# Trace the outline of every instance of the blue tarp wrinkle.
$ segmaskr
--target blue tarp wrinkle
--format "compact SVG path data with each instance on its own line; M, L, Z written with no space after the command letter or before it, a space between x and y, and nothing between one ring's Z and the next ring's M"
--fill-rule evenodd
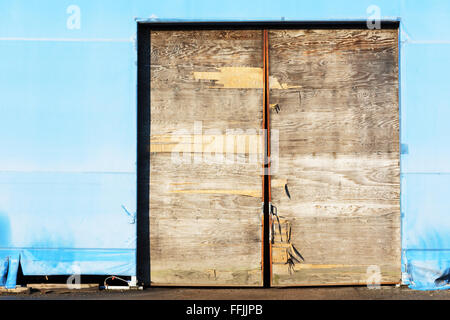
M416 290L443 290L450 289L450 267L441 266L441 261L413 261L408 264L408 271L410 279L409 288Z
M8 272L9 258L8 256L4 257L1 257L0 260L0 287L4 287L6 285L6 281Z
M20 254L16 254L9 257L8 270L7 274L7 278L5 286L8 289L15 289L16 287L16 282L19 265L20 259Z

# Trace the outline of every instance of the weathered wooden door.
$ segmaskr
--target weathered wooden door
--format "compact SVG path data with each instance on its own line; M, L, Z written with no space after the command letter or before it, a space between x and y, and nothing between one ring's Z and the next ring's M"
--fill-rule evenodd
M272 284L276 286L289 285L317 285L383 283L400 283L400 225L398 63L398 30L274 30L269 32L269 45L270 103L279 105L272 109L270 116L272 136L271 145L279 148L271 152L277 163L272 164L272 204L277 207L278 218L274 216L272 255Z
M332 285L400 282L400 221L398 73L398 29L339 29L259 30L151 31L151 40L150 245L150 264L152 285L223 285L260 286L263 282L262 252L270 248L271 258L265 268L271 268L271 284L275 286L296 285ZM262 196L263 192L261 161L265 150L271 149L270 178L266 198L275 207L265 228L271 231L270 237L263 238ZM270 120L266 125L270 130L270 144L263 142L261 131L265 114Z
M223 285L262 286L262 168L261 164L262 150L260 135L263 116L263 47L261 30L236 30L168 31L151 31L151 70L150 213L150 258L151 282L155 285Z

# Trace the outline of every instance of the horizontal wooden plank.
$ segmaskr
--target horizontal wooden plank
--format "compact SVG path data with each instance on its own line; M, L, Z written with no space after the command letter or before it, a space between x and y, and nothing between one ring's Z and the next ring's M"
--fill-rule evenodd
M354 285L397 284L401 283L401 278L398 269L400 267L391 265L383 266L378 265L380 272L380 276L373 277L372 266L368 265L355 266L351 265L335 266L326 266L320 265L317 267L301 268L296 266L294 272L289 272L288 267L284 265L273 265L273 282L275 287L296 286L325 286L348 285Z
M214 135L196 134L170 134L158 135L156 134L151 136L150 147L150 152L161 152L168 153L175 152L198 153L204 153L221 154L225 157L226 154L262 154L263 152L263 135L257 134L220 134Z

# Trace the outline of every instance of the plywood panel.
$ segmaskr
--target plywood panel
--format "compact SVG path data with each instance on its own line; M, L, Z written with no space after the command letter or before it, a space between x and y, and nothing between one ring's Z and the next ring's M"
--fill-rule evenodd
M262 284L262 222L261 209L262 185L260 160L262 156L260 129L262 125L263 96L262 85L262 31L217 31L205 30L201 31L151 31L151 89L150 198L150 259L152 284L169 285L225 285L258 286Z
M286 264L289 255L280 255L280 245L287 240L277 238L278 227L274 228L272 283L277 286L299 285L363 284L372 279L387 283L400 281L400 217L398 83L398 45L397 30L275 30L269 32L270 80L270 103L279 105L278 113L273 109L270 116L272 135L271 145L279 147L271 150L279 158L273 169L273 179L285 181L285 185L272 186L272 202L278 209L278 214L291 225L290 244L294 245L304 259L293 260L294 264Z

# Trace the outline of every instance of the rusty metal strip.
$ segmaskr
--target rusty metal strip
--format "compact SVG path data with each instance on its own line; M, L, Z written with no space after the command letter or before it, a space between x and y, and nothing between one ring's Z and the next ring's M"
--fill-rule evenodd
M266 242L265 231L266 233L266 222L265 224L266 217L265 202L266 204L265 189L265 163L264 159L266 152L265 146L263 143L263 148L262 153L263 151L262 172L262 206L262 239L261 251L262 269L262 280L263 286L266 286L265 279L265 268L267 267L266 262L265 254ZM263 82L263 106L262 104L263 112L263 117L262 128L264 133L266 126L265 96L266 88L265 86L266 82L265 75L264 71ZM263 54L262 52L263 60L263 70L267 69L266 68L265 51L265 32L263 29L262 33L263 43Z
M264 206L268 208L271 201L271 190L270 163L266 160L270 160L270 114L269 116L270 108L270 104L269 93L270 89L269 82L269 48L268 31L266 28L263 32L263 51L264 73L264 113L264 129L266 133L265 140L266 146L264 160L264 174L263 179L265 182L265 189L267 186L267 194L264 192L264 203L268 205ZM267 262L268 265L263 266L269 268L269 280L268 286L272 286L272 248L270 240L266 235L263 248L264 247L269 250L268 254L269 258ZM265 212L264 217L266 223L263 223L264 227L268 228L269 233L272 227L272 223L269 216L271 212Z

